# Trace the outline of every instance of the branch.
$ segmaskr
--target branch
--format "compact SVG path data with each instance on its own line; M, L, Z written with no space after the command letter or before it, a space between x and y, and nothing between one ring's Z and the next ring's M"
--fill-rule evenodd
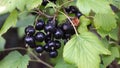
M55 16L51 16L44 13L40 10L37 8L35 9L39 12L35 12L38 13L40 15L42 15L48 18L53 18Z

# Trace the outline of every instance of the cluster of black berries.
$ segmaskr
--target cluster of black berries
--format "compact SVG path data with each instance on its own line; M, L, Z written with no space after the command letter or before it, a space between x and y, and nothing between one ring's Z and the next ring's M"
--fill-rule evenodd
M76 17L80 18L82 15L82 13L78 10L79 9L74 6L70 6L66 8L65 7L65 11L69 14L74 13Z
M57 1L55 0L42 0L42 5L44 6L48 5L46 4L50 2L47 1L50 1L54 3Z
M43 20L38 20L35 24L35 26L32 26L30 25L25 28L25 35L26 33L25 41L27 45L28 43L29 47L34 48L37 53L42 53L44 51L48 52L50 57L53 58L57 57L58 54L57 49L59 49L61 47L61 43L62 42L58 41L62 39L66 42L70 39L71 35L75 34L74 28L73 27L69 21L68 20L64 23L60 25L58 25L57 21L53 19L49 19L46 24ZM37 45L38 41L40 43L44 43L43 47L42 44Z

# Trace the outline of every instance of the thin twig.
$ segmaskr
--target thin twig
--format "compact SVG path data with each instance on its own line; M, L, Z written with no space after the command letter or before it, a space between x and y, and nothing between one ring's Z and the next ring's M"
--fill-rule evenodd
M35 9L39 12L36 12L40 15L42 15L48 18L53 18L55 16L51 16L44 13L37 8Z
M16 47L12 48L5 49L2 51L6 51L17 50L23 50L27 51L27 49L22 47Z
M59 12L61 13L68 18L68 19L72 25L74 29L77 36L79 36L79 35L76 28L75 27L73 23L69 17L70 16L68 16L64 13L60 11Z
M49 67L50 68L54 68L54 67L47 63L43 61L39 58L31 51L28 52L38 61L36 62L39 62Z

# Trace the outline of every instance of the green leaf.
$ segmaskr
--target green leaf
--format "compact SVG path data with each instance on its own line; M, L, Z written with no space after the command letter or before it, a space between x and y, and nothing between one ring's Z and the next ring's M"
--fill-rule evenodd
M111 38L117 41L118 39L118 30L119 32L118 27L114 29L109 33L110 38Z
M81 33L89 31L88 30L87 25L91 24L90 23L90 20L83 16L80 18L80 26L78 28L78 32Z
M45 8L52 7L57 7L54 3L50 2L45 6Z
M63 56L65 61L67 61L69 63L75 64L79 67L77 68L99 68L100 59L99 55L102 54L108 55L111 54L110 51L109 51L104 47L102 43L95 34L94 34L90 32L85 32L83 33L82 33L78 36L74 36L71 40L67 42L64 48Z
M115 6L120 9L120 0L108 0L109 2Z
M111 54L110 56L103 56L102 59L105 67L106 66L108 66L111 62L112 64L112 62L115 58L119 58L120 54L119 53L119 49L116 47L112 47L110 48Z
M117 17L113 14L96 14L94 18L94 24L97 29L100 29L101 28L106 31L110 31L115 28L116 28L117 24L116 23L116 19L115 18Z
M1 14L13 11L16 7L17 8L20 10L23 10L26 2L26 0L0 0L0 14Z
M106 1L108 0L77 0L76 3L76 5L83 14L89 14L91 10L97 13L108 13L110 10L111 9L108 2Z
M22 18L21 16L20 18L16 25L16 27L25 27L29 25L33 25L33 24L35 20L35 16L29 15L25 16Z
M22 56L19 52L15 51L14 51L10 53L4 58L4 59L0 61L0 68L27 68L27 66L29 62L30 59L28 55L26 55Z
M4 50L5 40L4 41L3 37L0 36L0 51Z
M28 1L27 2L27 9L29 10L33 9L38 6L41 5L42 1L43 0L30 0Z
M15 9L14 11L10 13L9 17L8 17L0 30L0 35L5 34L3 33L7 32L7 30L11 27L16 25L18 13Z
M56 64L54 68L78 68L73 65L68 64L62 59L60 59L57 64Z

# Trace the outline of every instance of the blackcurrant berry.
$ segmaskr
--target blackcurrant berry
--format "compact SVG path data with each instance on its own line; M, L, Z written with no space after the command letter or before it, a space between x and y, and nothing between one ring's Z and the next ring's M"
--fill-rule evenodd
M54 41L50 41L47 43L50 48L53 49L56 47L55 44L55 42Z
M45 24L43 20L39 20L36 22L35 29L38 30L42 30L43 29Z
M65 32L63 33L72 33L74 30L73 26L69 23L64 23L61 28L63 28L61 29Z
M73 6L70 6L71 13L75 13L79 10L75 7Z
M53 18L49 19L47 22L48 24L52 24L56 27L58 23L56 19L55 21Z
M66 10L65 11L69 14L70 12L70 8L68 7L64 9Z
M55 40L55 48L58 49L62 46L61 45L60 41Z
M58 53L55 49L54 51L50 51L49 54L50 57L53 58L57 57L58 55Z
M51 50L51 49L48 45L47 43L46 45L43 46L45 47L43 47L46 52L50 52Z
M42 42L45 38L45 34L42 32L37 32L35 35L36 42L37 41Z
M57 29L55 33L54 32L54 37L57 39L59 39L63 37L63 31L61 29Z
M25 39L26 45L27 43L30 47L34 48L32 47L36 47L35 42L35 41L34 37L26 36Z
M69 34L64 34L63 39L70 39L71 35L72 34L67 33Z
M49 23L45 26L44 30L47 34L47 32L54 33L56 30L56 28L54 24L50 23Z
M47 5L48 1L46 0L42 0L42 5L45 6Z
M26 27L25 30L26 35L28 35L32 36L35 32L35 30L33 26L30 25Z
M77 12L76 14L75 12L75 16L79 18L83 15L82 14L81 12Z
M51 39L51 34L47 33L45 36L45 42L48 43Z
M42 46L39 46L35 48L35 51L38 53L42 53L44 50Z

